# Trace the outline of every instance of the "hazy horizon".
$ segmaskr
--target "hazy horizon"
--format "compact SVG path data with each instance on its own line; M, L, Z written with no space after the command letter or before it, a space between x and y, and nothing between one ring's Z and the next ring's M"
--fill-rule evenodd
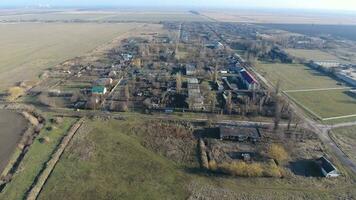
M356 11L356 1L346 0L298 0L272 0L268 1L254 0L207 0L203 2L198 0L167 1L161 0L132 0L128 2L120 0L102 0L104 1L95 0L90 1L80 0L11 0L0 1L0 7L147 7L151 8L158 7L168 7L191 8L217 8L240 9L276 9L309 10L332 11Z

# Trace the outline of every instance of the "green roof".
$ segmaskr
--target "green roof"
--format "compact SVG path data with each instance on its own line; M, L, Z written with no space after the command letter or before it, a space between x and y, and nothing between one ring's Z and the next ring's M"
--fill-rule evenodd
M105 93L106 88L102 86L96 86L92 88L91 91L92 93L96 93L103 94Z

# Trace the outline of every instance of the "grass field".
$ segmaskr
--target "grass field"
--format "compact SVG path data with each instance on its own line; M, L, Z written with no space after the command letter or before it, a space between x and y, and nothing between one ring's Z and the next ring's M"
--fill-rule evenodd
M30 80L35 79L40 72L44 69L52 67L61 62L74 57L79 56L91 51L98 46L106 43L138 26L138 24L70 24L52 23L48 24L34 23L22 23L18 24L0 24L0 39L1 43L0 50L0 90L22 80Z
M72 144L64 154L60 162L44 188L39 199L75 199L79 197L86 199L186 199L188 195L185 185L187 179L174 163L150 151L142 146L138 138L128 136L132 122L124 122L110 123L98 121L91 124L94 128L89 132L76 135Z
M333 135L339 145L346 154L355 162L356 162L356 126L352 127L344 128L340 128L333 130Z
M306 66L298 64L291 64L269 63L260 63L256 65L257 70L270 81L275 85L279 79L280 80L282 89L287 90L312 89L325 88L338 88L337 81L322 73L312 69Z
M356 99L348 94L348 90L339 90L318 91L300 92L291 92L287 94L298 102L302 104L314 112L322 118L327 118L343 116L348 115L356 115Z
M307 60L324 61L334 61L343 62L339 58L329 53L320 50L316 50L298 49L285 49L286 52L295 57L302 58Z
M39 173L45 163L50 157L55 148L58 144L63 136L66 134L70 127L74 122L74 120L69 118L65 118L61 124L52 126L57 128L52 129L54 130L49 131L45 129L42 131L38 137L31 146L28 151L21 163L11 182L7 185L2 193L0 193L0 200L12 200L23 199L26 192L30 187ZM38 140L43 137L49 137L49 143L42 143ZM49 123L48 126L51 126Z
M257 178L236 178L204 173L198 169L184 167L184 163L176 163L166 157L152 151L142 145L142 139L133 127L142 125L143 118L130 118L129 120L111 121L90 121L86 130L78 133L75 137L57 165L38 198L41 199L82 199L189 199L222 199L243 199L247 197L252 199L327 199L344 198L348 195L354 197L356 192L348 178L332 179L323 179L298 177L279 179Z

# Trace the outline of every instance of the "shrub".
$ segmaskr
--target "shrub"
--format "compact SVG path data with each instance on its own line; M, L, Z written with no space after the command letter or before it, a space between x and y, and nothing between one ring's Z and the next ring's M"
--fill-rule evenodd
M25 93L25 90L23 88L19 87L12 87L8 89L7 94L6 100L10 102L13 102L14 101Z
M218 168L217 162L214 160L210 160L208 164L209 165L209 169L212 171L216 171Z
M269 177L274 177L278 178L282 177L281 169L276 164L272 159L269 163L264 166L264 173L263 171L264 176Z
M284 148L283 146L275 144L272 144L268 150L268 156L273 159L279 162L286 160L288 158L288 154Z

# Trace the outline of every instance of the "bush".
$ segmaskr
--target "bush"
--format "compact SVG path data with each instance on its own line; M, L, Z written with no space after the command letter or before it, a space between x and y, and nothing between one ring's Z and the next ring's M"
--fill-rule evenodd
M212 171L216 171L218 168L217 162L214 160L210 160L208 164L209 165L209 169Z
M8 89L7 94L6 100L10 102L13 102L14 101L21 96L24 95L25 91L23 88L19 87L12 87Z
M251 177L261 177L263 174L263 169L261 165L262 164L256 163L248 164L244 162L240 161L236 162L230 163L224 163L219 166L220 170L225 173L236 176Z
M288 158L288 154L284 148L283 146L275 144L272 144L268 150L268 156L273 159L279 162L284 161Z
M264 173L263 171L264 176L269 177L274 177L278 178L282 177L282 175L280 167L278 167L274 161L275 160L271 160L269 163L264 166Z

